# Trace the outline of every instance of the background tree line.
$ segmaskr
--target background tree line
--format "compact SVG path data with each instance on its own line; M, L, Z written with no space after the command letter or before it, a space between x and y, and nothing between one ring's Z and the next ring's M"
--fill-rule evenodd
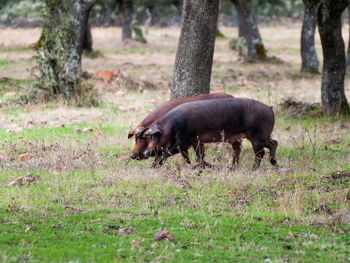
M135 34L135 39L145 42L140 29L137 26L137 8L147 15L146 24L150 26L156 23L158 16L164 16L172 13L164 11L173 9L182 17L181 30L175 62L173 81L171 89L171 98L186 97L210 92L210 83L212 63L219 15L223 10L236 10L239 28L239 37L244 38L248 49L248 57L267 62L267 57L256 19L256 15L262 12L269 14L283 14L288 17L297 14L295 10L304 9L304 17L301 41L302 71L318 72L319 65L314 45L316 23L319 29L324 58L321 91L322 104L324 113L328 115L335 115L349 112L349 107L345 96L344 85L346 65L345 47L341 32L342 24L342 15L350 3L350 0L306 0L302 2L295 0L285 1L275 0L271 1L253 0L233 0L229 1L209 0L199 2L194 0L174 0L160 1L138 0L78 0L72 1L42 0L40 6L43 31L43 44L37 45L38 51L37 59L41 73L40 83L39 87L45 87L56 93L62 93L69 99L79 81L79 75L81 71L81 58L83 50L92 51L92 40L89 21L102 13L104 18L112 20L112 13L120 16L123 40L132 38L132 30ZM1 9L14 8L16 1L8 1L4 0L1 5ZM54 41L60 43L60 48L55 49ZM23 1L17 1L17 5L23 5ZM35 0L25 0L35 4ZM52 84L56 87L46 87Z
M151 25L161 25L167 23L179 23L182 10L182 0L133 0L135 18L142 24L147 18L146 9L149 9L152 17ZM251 2L254 14L257 16L276 17L298 17L303 14L304 8L302 0L252 0ZM2 0L0 3L0 20L9 22L14 19L19 18L38 18L40 15L40 7L43 0ZM117 16L117 0L97 0L91 13L91 21L99 25L109 26L120 22ZM222 0L220 3L220 15L225 18L226 22L236 18L232 18L236 13L232 8L232 4L230 0Z

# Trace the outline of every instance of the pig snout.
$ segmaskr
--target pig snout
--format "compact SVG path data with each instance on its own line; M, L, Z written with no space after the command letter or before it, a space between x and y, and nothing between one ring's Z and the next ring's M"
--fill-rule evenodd
M130 156L131 159L141 160L146 158L145 157L143 153L132 153Z

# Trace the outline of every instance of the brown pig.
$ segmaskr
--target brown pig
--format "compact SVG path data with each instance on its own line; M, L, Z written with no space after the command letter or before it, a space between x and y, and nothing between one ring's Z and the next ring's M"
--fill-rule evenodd
M221 142L227 142L232 144L234 151L237 146L236 143L241 141L243 138L247 138L252 144L255 155L255 159L253 169L258 167L264 155L264 147L268 148L270 152L270 161L272 165L276 165L277 161L275 155L278 142L271 139L271 135L274 125L274 113L271 107L252 99L244 98L227 98L225 99L220 99L190 102L178 106L156 121L149 129L144 132L144 136L149 137L150 142L147 149L144 154L148 156L153 153L159 156L156 163L154 163L154 167L162 165L165 160L170 156L180 152L186 151L191 146L197 148L200 143ZM239 153L237 157L233 153L233 165L237 164ZM205 153L201 153L202 157Z
M170 101L165 102L159 106L154 110L139 124L133 129L129 130L128 135L128 139L135 135L135 146L131 155L130 158L135 159L141 160L145 158L143 154L146 150L150 139L143 136L143 132L152 124L158 119L177 106L181 104L193 101L208 100L214 99L229 98L233 98L231 95L223 93L213 93L211 94L203 94L196 96L184 98L175 99ZM203 152L204 148L203 144L199 144L196 150L197 156L199 159L199 152ZM191 163L190 162L187 151L183 151L183 156L187 163Z

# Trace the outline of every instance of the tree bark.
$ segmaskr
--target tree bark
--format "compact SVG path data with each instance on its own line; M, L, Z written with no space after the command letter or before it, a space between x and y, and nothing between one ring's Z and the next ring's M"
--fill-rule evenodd
M323 51L324 62L323 69L321 93L323 112L327 115L334 115L346 113L349 113L349 108L344 89L344 81L346 70L345 45L342 36L342 30L341 16L348 4L348 0L329 0L319 5L317 16L320 35Z
M119 6L119 11L121 12L122 24L122 40L131 39L132 37L132 30L131 26L133 11L133 4L132 0L118 0Z
M266 59L266 53L259 31L255 18L252 11L251 4L251 0L232 0L232 1L236 8L238 13L239 27L239 36L245 38L247 43L248 51L248 56L253 57L259 59Z
M75 49L78 56L78 65L80 71L81 67L81 59L82 53L84 48L92 50L92 39L89 25L88 24L89 14L92 7L95 2L96 1L89 1L85 2L81 1L76 1L74 5L75 18L74 21L75 24L78 32L78 36L76 45Z
M218 0L205 0L201 1L195 0L185 0L184 3L183 15L180 35L175 62L173 82L171 89L171 99L193 96L210 92L210 83L212 66L218 16Z
M316 15L314 11L309 8L305 6L304 18L303 22L301 40L301 51L302 63L301 72L318 72L319 64L315 47L315 32L317 21Z

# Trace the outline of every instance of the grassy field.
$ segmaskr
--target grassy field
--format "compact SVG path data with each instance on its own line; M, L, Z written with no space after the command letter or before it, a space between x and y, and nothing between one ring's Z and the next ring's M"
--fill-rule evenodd
M102 104L96 108L70 107L63 102L31 105L10 104L33 80L34 52L26 48L40 37L40 29L0 29L0 262L292 262L350 262L350 120L345 118L327 118L320 115L320 75L303 75L299 73L300 65L299 44L300 26L265 27L261 31L269 56L275 56L282 61L278 63L245 63L228 46L228 39L216 41L212 79L212 92L226 92L237 97L251 97L273 106L277 121L272 137L280 142L277 150L278 168L272 168L266 157L257 171L251 171L254 157L251 145L244 141L240 166L233 171L227 169L231 161L231 150L228 144L212 144L206 146L206 160L216 166L202 170L185 164L179 155L169 158L166 164L158 169L150 169L151 160L139 161L129 159L134 141L127 139L127 131L136 125L157 105L168 99L179 28L151 29L147 37L149 44L120 41L120 28L93 28L94 46L98 57L83 57L83 69L91 74L98 70L121 70L121 75L108 82L90 79L102 96ZM175 241L154 241L154 235L161 230L168 230L175 236ZM237 35L237 29L220 28L227 38ZM18 179L26 176L31 180L20 185ZM350 99L350 85L346 79L346 95ZM317 51L321 60L320 42L317 37ZM344 37L347 38L348 29L344 27ZM191 151L191 160L196 159Z

